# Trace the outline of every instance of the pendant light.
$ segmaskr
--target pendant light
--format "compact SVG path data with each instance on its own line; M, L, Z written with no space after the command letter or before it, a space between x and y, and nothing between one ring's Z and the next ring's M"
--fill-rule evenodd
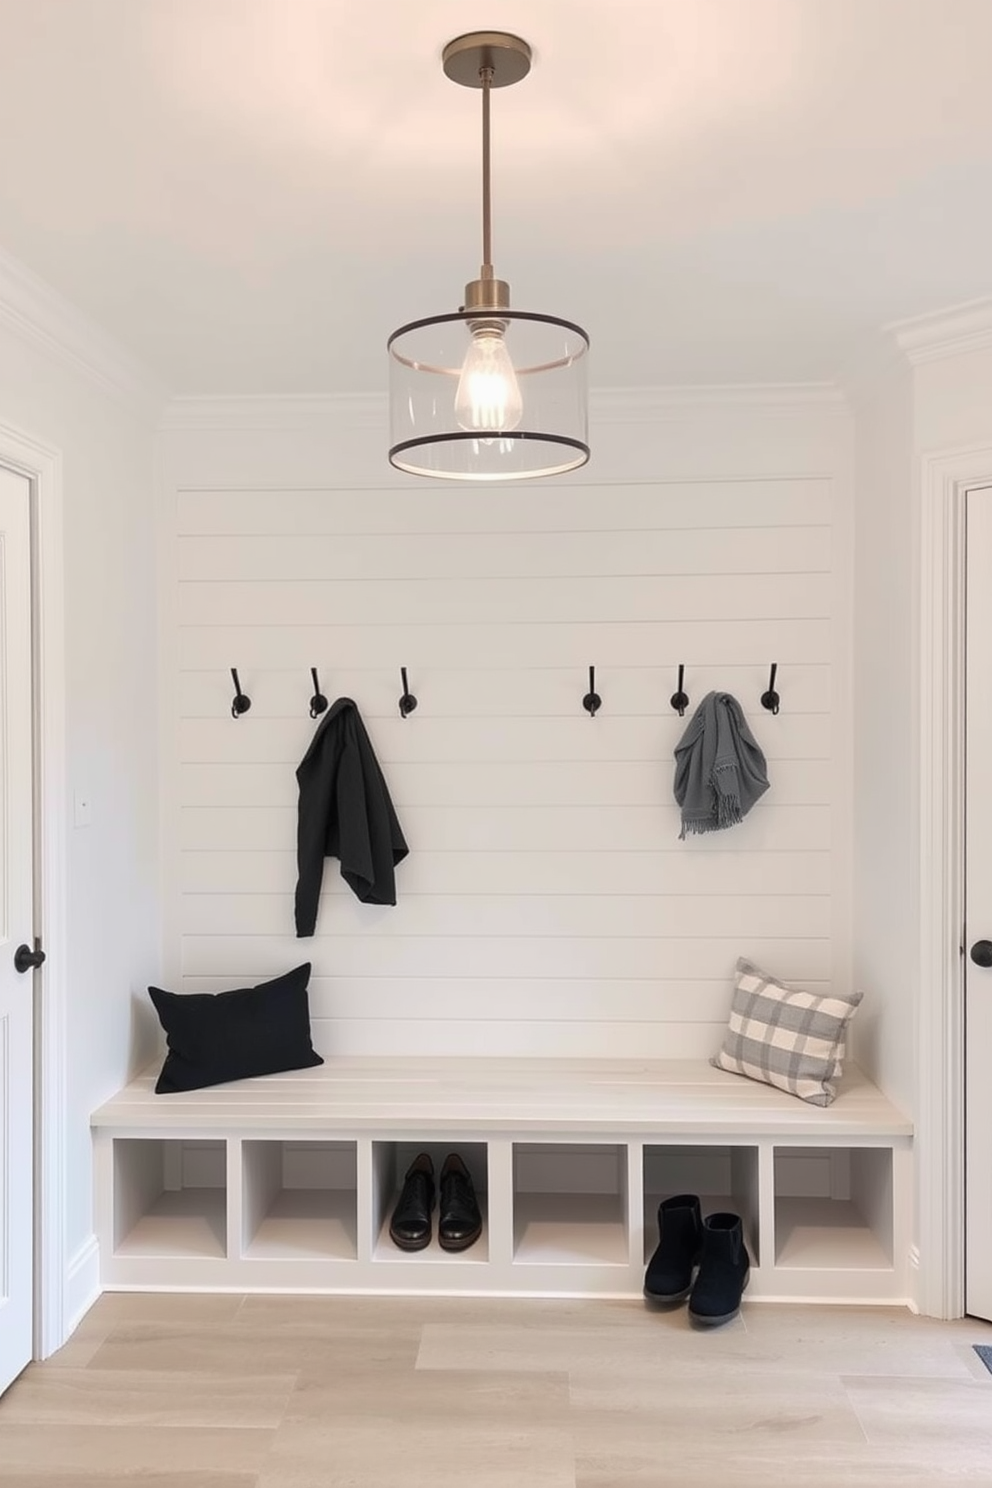
M529 74L532 50L521 38L501 32L476 32L456 38L445 47L442 59L444 73L457 84L482 90L482 264L479 278L466 284L463 305L458 311L413 321L396 330L388 340L390 371L390 464L403 471L428 477L472 481L502 481L565 473L584 465L588 459L586 392L588 336L580 326L556 316L511 310L508 283L496 277L493 269L490 154L490 106L492 89L513 85Z

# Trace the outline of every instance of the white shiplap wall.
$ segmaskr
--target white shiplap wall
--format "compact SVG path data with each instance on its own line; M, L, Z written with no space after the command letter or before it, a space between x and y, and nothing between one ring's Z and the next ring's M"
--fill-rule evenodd
M171 839L167 967L189 992L249 984L310 958L315 1041L322 1052L703 1056L719 1041L736 955L746 953L785 978L816 988L845 973L849 720L837 716L848 673L848 431L846 416L832 402L781 403L668 409L661 423L604 419L599 458L579 480L494 491L384 478L377 429L325 426L316 410L180 407L163 445L164 648L173 716L163 816ZM307 714L313 665L328 696L351 695L361 708L409 844L394 909L359 905L328 859L316 937L294 939L296 767L314 727ZM680 660L693 705L712 687L738 695L769 760L772 789L739 829L680 842L671 753L685 725L668 705ZM229 667L237 666L253 708L233 722ZM761 710L770 661L779 662L780 716ZM594 720L581 708L591 662L604 706ZM420 705L406 721L397 712L402 664Z

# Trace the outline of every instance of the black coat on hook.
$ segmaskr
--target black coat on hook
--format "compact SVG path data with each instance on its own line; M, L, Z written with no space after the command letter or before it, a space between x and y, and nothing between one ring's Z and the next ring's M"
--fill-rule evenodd
M315 932L325 857L338 857L341 876L361 902L382 905L396 904L395 867L409 852L380 767L354 701L339 697L321 719L296 773L299 786L297 846L298 874L295 907L297 937L308 937Z

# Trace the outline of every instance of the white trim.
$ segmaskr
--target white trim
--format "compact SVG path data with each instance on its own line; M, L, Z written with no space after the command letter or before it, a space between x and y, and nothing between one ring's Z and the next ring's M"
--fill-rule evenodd
M716 411L788 416L816 411L849 414L847 399L835 384L810 384L726 385L592 390L590 397L590 417L593 424L656 422ZM161 429L257 430L325 430L387 428L387 401L384 393L332 395L178 396L171 399L162 412Z
M162 412L159 427L164 430L186 430L242 431L261 430L291 431L304 430L381 429L384 437L387 431L387 402L384 394L333 395L179 396L171 398Z
M593 389L590 394L590 417L595 422L620 424L663 421L697 413L709 415L714 412L790 416L815 412L838 413L849 417L849 407L843 391L834 383L785 383L781 384L727 384Z
M76 373L82 373L112 395L144 411L157 412L169 396L166 387L107 332L16 259L0 249L0 322Z
M37 1087L35 1101L36 1124L35 1271L35 1354L44 1359L64 1342L65 1226L65 1118L66 1096L65 1035L66 980L64 950L67 943L66 902L65 779L66 775L62 469L60 453L12 426L0 423L0 460L23 473L32 482L36 539L35 608L39 686L35 709L40 741L36 751L41 829L41 903L37 931L49 956L39 978Z
M907 1300L907 1306L912 1313L919 1316L920 1308L918 1298L919 1288L920 1254L918 1246L911 1244L908 1249L907 1258L907 1273L911 1295Z
M65 1321L63 1342L69 1337L100 1295L102 1290L100 1279L100 1256L98 1240L95 1232L82 1245L68 1263L66 1267L64 1310Z
M830 670L830 718L841 719L854 717L854 567L856 479L853 428L844 453L844 458L830 482L832 526L831 544L832 552L832 664ZM832 892L831 897L831 967L834 986L852 986L853 966L853 896L855 840L853 812L837 813L831 829ZM854 800L855 734L851 728L836 739L832 751L832 799L841 802Z
M965 503L968 488L992 480L992 446L977 446L923 455L920 470L919 574L920 904L918 1050L917 1194L920 1256L918 1305L924 1315L948 1318L964 1314L964 1056L962 934L964 922L964 609Z
M178 697L179 660L178 559L177 481L172 462L169 441L159 438L156 456L156 477L158 584L160 751L159 769L160 915L161 931L160 962L166 986L176 985L181 978L182 935L181 930L181 840L179 816L174 804L179 800L180 760L179 732L181 713Z
M992 298L982 298L909 320L889 325L885 329L911 364L918 365L992 347Z

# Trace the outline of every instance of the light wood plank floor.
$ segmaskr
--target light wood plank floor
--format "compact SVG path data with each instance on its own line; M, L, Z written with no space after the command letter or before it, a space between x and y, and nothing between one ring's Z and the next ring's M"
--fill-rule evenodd
M144 1488L578 1488L678 1485L683 1488L766 1485L923 1488L942 1483L992 1484L992 1378L971 1347L992 1341L992 1326L972 1321L940 1324L897 1309L798 1307L746 1303L740 1320L712 1333L691 1328L684 1309L654 1312L638 1302L106 1294L55 1358L29 1368L0 1401L0 1484L7 1488L108 1488L136 1479Z

